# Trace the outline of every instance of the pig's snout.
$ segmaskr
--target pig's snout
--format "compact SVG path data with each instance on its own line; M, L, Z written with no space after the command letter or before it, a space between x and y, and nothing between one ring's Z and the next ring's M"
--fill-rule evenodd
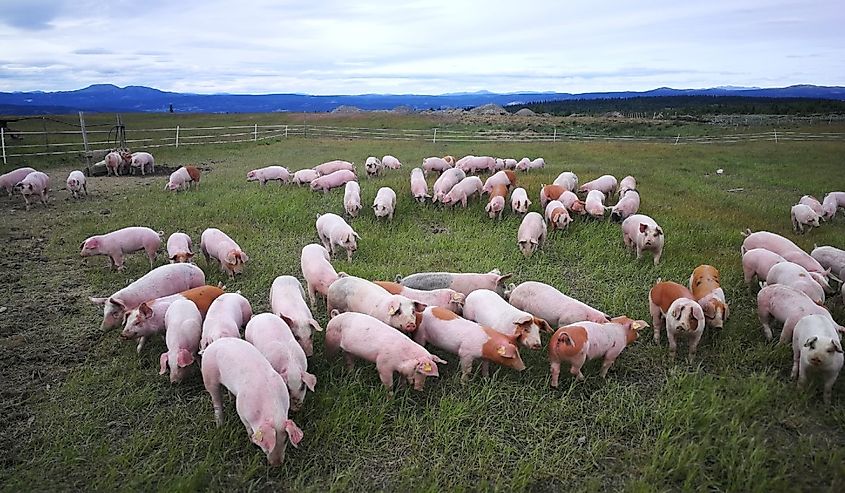
M303 401L300 399L296 399L292 397L291 398L290 407L291 411L295 412L300 410L301 409L303 405Z
M809 359L810 364L814 366L820 366L822 365L822 361L821 358L817 357L813 357Z
M414 332L416 329L416 323L408 323L404 325L405 331L406 332Z

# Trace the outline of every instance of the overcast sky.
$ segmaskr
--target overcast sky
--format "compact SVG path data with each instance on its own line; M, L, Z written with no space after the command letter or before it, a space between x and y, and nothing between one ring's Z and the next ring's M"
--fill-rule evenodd
M796 84L845 85L845 3L841 0L822 1L734 0L578 1L422 0L266 0L184 1L0 0L0 91L71 90L98 83L149 86L172 91L204 93L268 93L291 92L317 94L406 93L434 94L483 90L502 92L529 91L589 92L615 90L644 90L658 87L691 88L726 86L776 87Z

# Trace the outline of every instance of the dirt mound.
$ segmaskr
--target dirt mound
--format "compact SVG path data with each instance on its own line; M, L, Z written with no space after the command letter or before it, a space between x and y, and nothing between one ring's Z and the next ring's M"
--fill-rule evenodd
M471 109L467 112L473 115L507 115L508 113L502 106L494 104L487 104L485 105L479 106Z
M528 117L537 116L537 114L531 110L527 108L522 108L515 113L515 115L523 117Z

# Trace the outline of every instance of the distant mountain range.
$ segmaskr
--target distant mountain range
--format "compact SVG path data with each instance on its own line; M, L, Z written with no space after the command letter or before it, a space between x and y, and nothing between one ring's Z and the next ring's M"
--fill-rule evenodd
M781 88L757 88L723 87L703 89L675 89L664 87L642 92L604 92L576 94L549 92L494 93L485 91L436 95L395 94L377 94L321 96L302 94L269 94L259 95L174 93L143 86L129 86L122 88L109 84L100 84L73 91L41 92L0 92L0 114L49 114L70 113L78 111L101 112L166 112L172 104L175 112L233 113L294 112L329 112L340 106L352 106L365 110L389 110L401 106L418 110L472 107L490 103L504 105L543 101L578 100L665 96L736 96L778 98L804 98L845 100L845 87L831 87L808 85L798 85Z

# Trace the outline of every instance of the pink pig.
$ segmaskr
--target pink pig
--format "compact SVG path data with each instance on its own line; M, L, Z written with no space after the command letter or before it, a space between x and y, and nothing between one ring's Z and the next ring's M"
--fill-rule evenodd
M468 173L477 173L481 171L492 171L495 167L495 159L488 156L467 156L456 163L456 167Z
M301 254L301 269L306 282L310 301L312 308L315 304L316 300L316 293L320 293L324 297L326 296L330 285L340 277L331 264L328 250L322 246L317 244L310 244L303 247Z
M348 170L342 169L332 173L320 176L310 182L310 187L312 191L321 191L326 192L334 188L340 187L351 181L357 181L357 178L354 172Z
M404 286L422 290L429 290L449 288L465 295L479 289L488 289L502 295L504 291L503 282L512 276L512 274L502 275L498 268L486 273L464 273L432 272L416 273L403 278L397 278L397 282Z
M620 198L624 196L628 191L636 191L637 187L636 179L631 175L626 176L620 181L619 186L617 193Z
M482 193L490 193L496 185L505 185L509 189L516 183L516 175L511 171L506 171L502 170L495 173L486 180L482 188Z
M331 213L319 215L316 221L316 227L318 235L325 249L334 255L335 251L335 244L346 250L348 263L352 261L352 255L357 249L357 244L356 239L360 239L360 236L338 215Z
M120 169L124 164L124 160L122 155L118 152L113 151L107 154L104 159L105 167L106 165L107 176L111 176L112 174L116 176L120 176Z
M396 202L396 193L389 187L380 187L377 193L372 206L376 218L381 218L386 217L387 219L392 221L395 212Z
M650 251L654 253L653 261L654 265L658 264L662 255L662 251L665 239L662 228L650 217L642 214L635 214L625 219L622 224L623 238L623 243L629 248L636 251L637 259L640 259L643 251Z
M529 212L523 219L518 230L517 239L517 243L520 250L526 258L532 256L538 249L542 248L545 242L547 234L547 227L543 216L536 212Z
M522 187L518 187L512 191L511 196L511 208L514 213L525 214L528 212L528 209L532 203L528 198L526 190Z
M531 349L537 349L541 348L540 330L550 333L552 332L551 326L544 320L534 316L530 313L520 310L509 304L496 293L489 290L480 289L474 291L467 296L464 305L464 316L482 325L490 327L503 334L516 337L522 345Z
M799 387L804 388L810 375L817 374L824 380L823 399L826 404L830 404L832 389L843 365L843 347L835 324L825 317L818 315L810 315L799 320L795 327L792 341L793 351L793 363L791 375L793 379L797 378Z
M567 191L576 192L578 185L578 178L576 174L569 171L560 173L553 183L554 185L558 185L564 187Z
M813 196L809 195L803 195L799 200L798 204L802 204L807 206L811 208L816 215L821 216L823 215L823 207L819 200Z
M559 328L553 335L549 343L548 356L550 362L551 378L551 387L558 388L561 361L567 361L570 365L570 372L578 380L584 381L585 377L581 372L581 368L587 360L603 357L603 362L600 374L604 379L609 369L624 349L630 344L637 340L640 329L650 326L644 320L632 320L624 316L615 318L609 322L601 324L585 321Z
M41 203L47 207L49 187L49 179L48 175L39 171L33 171L25 176L22 180L15 185L14 189L20 192L26 203L26 210L30 210L30 196L38 196Z
M425 179L423 171L421 168L414 168L411 172L410 178L411 192L415 200L421 203L424 203L426 199L431 197L428 192L428 186Z
M69 175L66 181L67 190L72 194L73 198L78 198L83 191L86 196L88 196L86 179L85 175L79 170L74 170Z
M482 376L487 377L489 373L489 362L512 368L520 372L526 368L520 354L516 337L504 335L490 328L460 317L450 310L440 307L429 307L423 312L420 325L414 336L415 341L423 347L428 343L459 356L462 370L461 381L464 382L468 379L472 369L472 364L475 359L482 358Z
M424 159L422 163L422 167L424 171L424 175L426 175L430 172L437 172L442 173L447 170L453 168L454 163L450 163L443 159L439 157L429 157Z
M837 191L835 192L831 192L825 195L822 206L823 210L823 217L828 220L833 218L840 207L845 207L845 192Z
M313 392L317 382L316 377L307 371L307 358L302 348L295 340L291 329L286 322L276 315L269 313L262 313L252 318L247 325L245 331L245 340L254 345L264 356L274 369L283 379L287 385L291 401L291 410L296 411L302 407L306 393L306 389Z
M238 293L225 293L214 299L210 306L202 327L202 336L200 342L200 349L204 350L214 341L225 337L240 338L240 330L252 317L252 309L248 300Z
M399 295L393 295L380 286L367 280L352 276L346 276L339 279L330 286L327 297L327 311L331 312L334 308L341 312L349 311L368 314L396 329L406 332L413 332L416 328L416 313L424 310L426 305Z
M170 263L184 263L191 262L194 255L192 251L192 240L187 234L180 232L175 232L168 237L166 248L167 246L167 253Z
M579 199L575 193L567 190L562 193L558 199L571 214L577 214L582 215L586 214L585 203Z
M312 330L321 331L323 330L313 316L304 300L305 294L299 280L291 276L278 276L271 285L270 300L272 313L280 317L289 326L296 341L302 348L307 357L313 355L313 347Z
M337 171L344 170L348 171L353 172L355 171L354 164L350 162L341 160L334 160L332 161L326 162L316 166L313 169L321 175L328 175L333 173Z
M812 301L821 306L823 306L825 299L825 292L823 286L816 282L804 268L797 264L790 262L781 262L771 267L767 275L766 282L770 285L775 284L788 285L806 294Z
M490 197L490 199L485 207L485 211L487 212L489 218L492 219L498 217L499 220L501 220L503 212L505 208L505 197L501 195L495 195Z
M186 372L185 368L193 363L199 348L203 322L201 313L194 303L186 299L181 299L173 302L169 307L165 315L165 321L166 333L165 337L168 351L162 353L160 359L160 374L165 374L169 365L171 383L179 383L184 377Z
M362 313L340 313L333 311L326 328L325 346L328 355L334 355L341 349L349 368L353 367L355 357L376 363L376 367L381 381L393 396L393 373L397 372L419 391L423 390L425 378L430 376L439 377L437 363L446 364L445 361L434 355L402 333L377 319Z
M583 184L578 189L579 192L588 192L594 190L601 191L606 196L611 196L617 189L617 179L611 175L604 175L594 180Z
M440 201L444 204L454 204L460 201L463 207L467 207L468 198L476 194L480 195L483 185L479 177L475 176L471 176L465 178L453 187Z
M445 170L435 182L433 188L433 197L432 202L442 201L446 194L450 192L453 187L467 177L464 171L458 168L450 168Z
M30 167L23 167L11 171L0 176L0 189L5 189L9 197L13 196L13 191L16 184L20 182L28 175L36 170Z
M384 155L381 161L384 167L391 169L400 169L402 164L397 158L391 155Z
M287 168L280 166L269 166L260 169L252 170L247 173L247 182L258 181L263 186L269 181L278 180L280 185L290 182L291 175Z
M357 217L362 207L360 193L360 185L355 181L350 181L345 184L344 197L344 207L346 214L353 218Z
M202 232L200 248L205 258L206 264L210 264L210 259L213 258L219 262L221 271L229 275L230 279L234 279L235 274L242 274L245 265L249 259L247 255L236 242L223 232L216 228L208 228Z
M604 313L580 301L565 295L557 289L544 283L533 281L527 281L510 288L508 302L516 308L528 312L552 325L559 326L567 325L584 320L599 323L609 322L610 317Z
M101 326L103 330L119 327L124 318L124 314L146 301L178 293L205 284L205 275L200 268L192 264L167 264L154 269L124 288L116 292L107 298L89 298L92 303L104 306L104 318Z
M803 204L797 204L792 207L790 211L792 225L794 233L803 234L805 226L811 229L814 227L820 227L820 217L810 206Z
M630 189L622 195L616 205L612 207L610 217L612 221L621 223L626 218L638 212L640 205L640 195L636 190Z
M763 333L768 342L772 340L771 320L776 320L783 323L783 328L780 337L780 343L785 344L792 340L793 332L796 323L804 316L818 314L833 320L829 312L823 307L816 304L804 293L789 286L778 284L764 286L757 294L757 303L758 317L762 325ZM840 332L845 330L839 327Z
M298 185L308 184L312 181L320 176L320 173L312 169L309 168L296 171L293 175L292 183Z
M189 188L192 181L192 179L186 168L183 166L170 174L168 183L164 187L165 190L178 191Z
M601 219L604 217L605 209L604 203L605 195L601 190L590 190L587 195L585 202L585 211L592 217L596 219Z
M220 387L221 383L235 396L238 415L245 426L252 442L262 449L271 465L280 465L283 461L288 437L293 445L297 446L303 437L302 431L288 416L290 397L285 382L256 347L241 339L227 338L213 342L203 354L202 373L204 385L211 397L217 426L223 426L223 403Z
M148 257L151 270L157 255L157 250L160 246L163 232L158 232L146 227L128 227L105 234L89 237L81 245L80 257L86 257L100 255L105 255L109 256L111 268L121 271L124 269L124 254L145 250Z
M815 272L825 276L828 274L822 266L808 254L787 238L781 236L770 232L764 231L752 232L748 229L742 233L745 237L741 249L742 254L754 248L764 248L780 255L791 262L797 263L811 273Z
M407 287L395 282L381 281L373 281L378 285L393 295L399 295L428 306L437 306L445 308L453 312L461 314L465 298L465 295L454 290L447 288L428 290L420 290Z
M742 256L742 263L745 283L750 284L755 277L760 281L766 281L769 271L775 264L787 261L783 257L777 254L763 248L755 248L745 252Z
M134 174L135 168L140 168L142 176L147 172L155 173L155 162L154 158L150 153L144 152L136 152L131 154L130 163L130 171Z

